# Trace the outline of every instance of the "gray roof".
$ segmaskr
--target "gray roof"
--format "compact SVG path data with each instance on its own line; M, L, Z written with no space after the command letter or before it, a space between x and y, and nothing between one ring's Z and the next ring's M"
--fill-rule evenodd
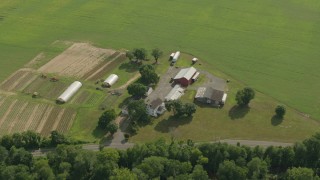
M160 98L157 98L157 99L151 102L150 105L151 108L154 109L161 105L163 102Z
M192 76L198 71L193 67L188 68L182 69L181 69L178 74L174 77L174 79L178 79L185 78L189 80L193 77Z
M197 93L195 97L196 98L206 98L216 101L221 101L224 95L224 91L219 90L211 88L212 87L200 87L199 89L198 87Z

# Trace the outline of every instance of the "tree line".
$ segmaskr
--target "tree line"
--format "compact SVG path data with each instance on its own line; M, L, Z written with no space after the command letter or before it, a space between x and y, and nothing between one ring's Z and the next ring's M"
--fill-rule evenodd
M102 149L98 152L91 151L82 149L80 145L59 145L54 152L48 153L46 157L34 158L31 153L21 148L12 147L6 148L0 145L0 179L83 179L112 179L116 180L127 179L131 180L158 179L201 179L219 179L223 180L232 179L238 180L247 179L319 179L320 139L320 132L309 138L290 147L277 147L271 146L265 149L258 146L253 148L241 145L234 146L223 143L212 143L196 144L190 140L185 142L175 140L167 141L160 139L154 142L142 144L138 144L133 147L126 150L117 150L109 148Z

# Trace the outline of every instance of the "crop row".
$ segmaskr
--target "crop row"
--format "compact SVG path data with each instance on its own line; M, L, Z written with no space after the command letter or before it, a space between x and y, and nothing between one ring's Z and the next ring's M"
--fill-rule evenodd
M26 74L29 72L26 71L18 71L12 76L8 78L10 79L5 80L4 83L1 84L0 88L7 91L11 90L12 86L20 79Z
M62 133L66 133L70 128L72 124L76 114L76 111L74 109L68 108L69 109L65 109L64 113L61 118L60 123L58 125L56 130Z
M32 113L36 107L36 105L32 103L29 103L22 113L21 113L19 117L20 117L19 121L16 123L11 131L11 133L20 132L24 131L25 128L27 124L28 120L30 117Z

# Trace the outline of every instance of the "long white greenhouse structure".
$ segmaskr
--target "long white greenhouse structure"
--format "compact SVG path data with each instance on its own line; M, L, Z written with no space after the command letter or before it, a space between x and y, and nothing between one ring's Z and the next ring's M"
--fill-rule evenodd
M82 85L82 83L78 81L76 81L72 83L58 98L57 101L61 103L65 103L80 89Z

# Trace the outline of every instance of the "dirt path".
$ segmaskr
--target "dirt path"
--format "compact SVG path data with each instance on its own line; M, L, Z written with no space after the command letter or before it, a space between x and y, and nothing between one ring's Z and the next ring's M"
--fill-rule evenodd
M0 119L0 128L7 117L13 109L13 108L17 102L19 100L16 100L12 102L8 108L5 113Z
M133 82L142 76L140 75L142 74L138 73L136 74L129 80L123 85L116 89L118 89L118 90L127 88L127 86L128 86Z

